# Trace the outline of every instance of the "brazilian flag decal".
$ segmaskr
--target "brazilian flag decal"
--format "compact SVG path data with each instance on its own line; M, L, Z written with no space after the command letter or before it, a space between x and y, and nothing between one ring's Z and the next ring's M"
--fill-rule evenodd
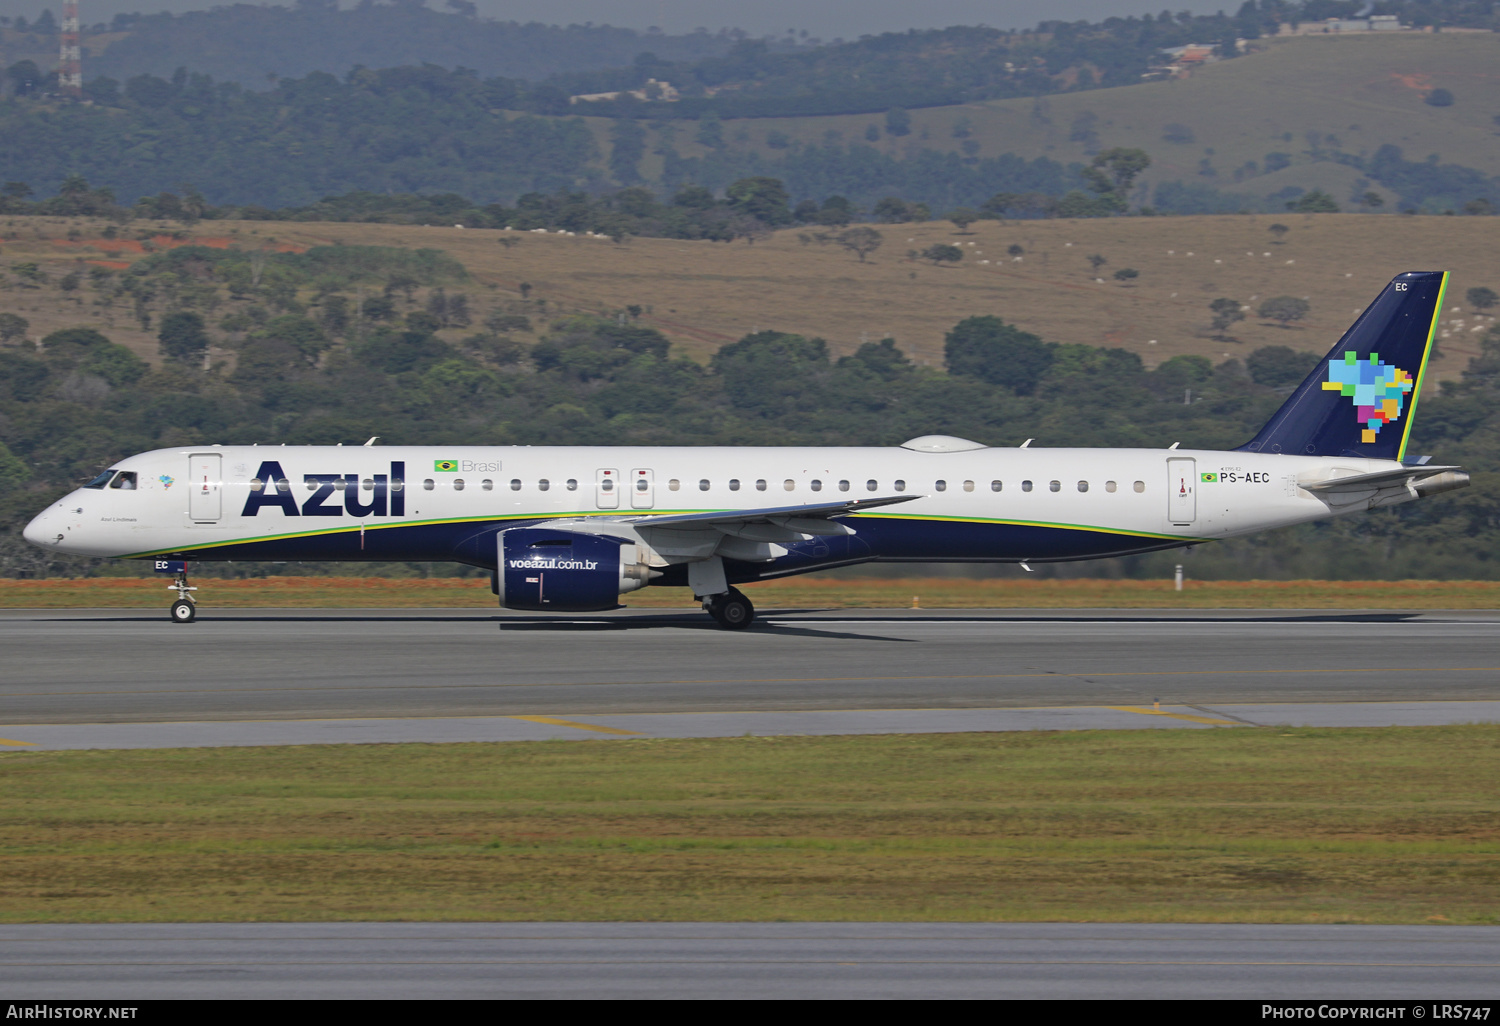
M1204 483L1217 483L1219 479L1219 475L1217 473L1207 472L1201 473L1201 481Z
M450 460L436 460L434 464L434 472L457 472L458 468L458 461Z

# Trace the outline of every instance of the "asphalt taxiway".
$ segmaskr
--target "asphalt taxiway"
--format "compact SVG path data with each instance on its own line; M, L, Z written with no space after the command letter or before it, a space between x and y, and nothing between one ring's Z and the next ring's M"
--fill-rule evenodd
M0 970L11 993L28 999L277 998L980 998L1347 1000L1403 1002L1493 1000L1500 971L1500 930L1485 927L1189 925L1177 924L682 923L377 923L253 924L0 925Z

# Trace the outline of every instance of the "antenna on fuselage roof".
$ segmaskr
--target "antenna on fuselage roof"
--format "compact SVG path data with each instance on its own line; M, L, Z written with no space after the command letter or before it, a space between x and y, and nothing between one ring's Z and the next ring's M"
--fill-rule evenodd
M373 436L365 443L363 443L363 447L372 447L376 442L380 436Z

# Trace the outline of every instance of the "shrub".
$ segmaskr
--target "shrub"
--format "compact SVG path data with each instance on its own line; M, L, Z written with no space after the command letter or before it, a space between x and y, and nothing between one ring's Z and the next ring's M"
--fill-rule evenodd
M1305 300L1292 296L1284 295L1265 299L1257 309L1258 316L1265 319L1278 321L1282 327L1289 327L1291 322L1304 318L1310 310L1310 304Z

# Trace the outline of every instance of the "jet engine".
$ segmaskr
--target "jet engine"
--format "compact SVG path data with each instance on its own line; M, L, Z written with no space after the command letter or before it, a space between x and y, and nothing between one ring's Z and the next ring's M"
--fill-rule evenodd
M499 533L496 587L500 605L509 609L563 611L602 611L619 607L618 596L645 586L657 574L641 561L637 544L626 538L537 527L507 529Z

